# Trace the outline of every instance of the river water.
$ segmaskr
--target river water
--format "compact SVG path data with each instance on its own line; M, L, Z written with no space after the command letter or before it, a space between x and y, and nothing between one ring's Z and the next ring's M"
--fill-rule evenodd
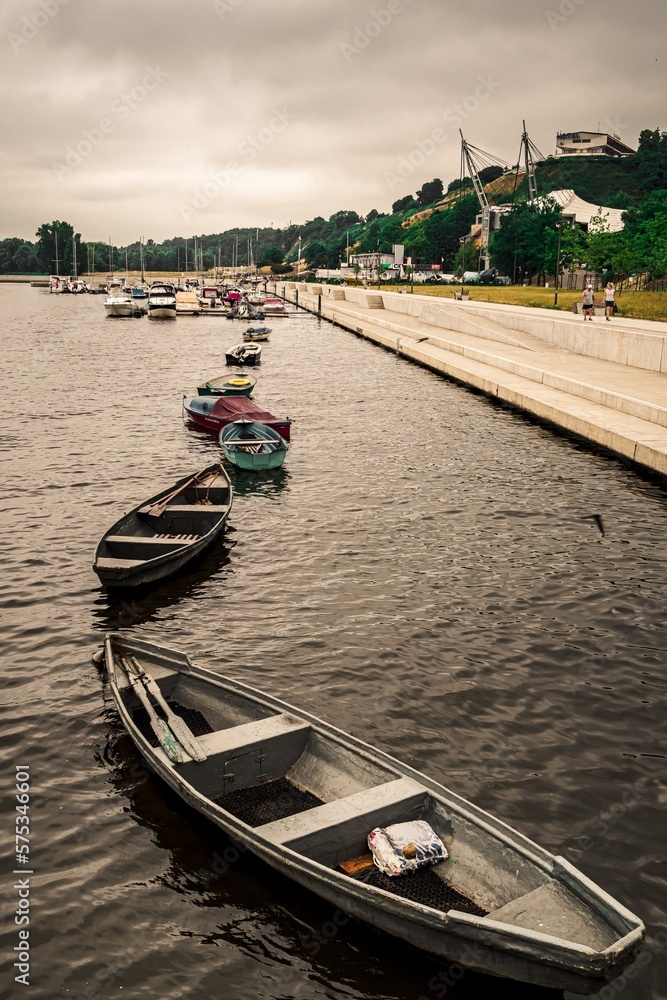
M0 997L273 1000L555 999L559 994L466 973L455 984L444 966L344 917L248 855L238 857L224 837L148 774L120 724L92 656L108 629L125 628L188 652L197 662L281 697L432 775L557 854L564 855L646 921L648 942L632 976L600 994L642 1000L667 997L665 814L665 676L667 561L667 494L664 484L308 314L272 320L254 398L265 408L295 421L285 469L258 476L236 474L234 504L225 540L196 569L136 600L107 597L91 568L96 541L122 511L218 457L216 438L187 428L181 420L181 395L224 369L224 349L240 340L241 326L219 318L180 318L175 322L107 319L100 296L57 296L25 286L1 285L2 370L2 727L4 853ZM14 982L17 938L14 846L16 765L30 768L30 989Z

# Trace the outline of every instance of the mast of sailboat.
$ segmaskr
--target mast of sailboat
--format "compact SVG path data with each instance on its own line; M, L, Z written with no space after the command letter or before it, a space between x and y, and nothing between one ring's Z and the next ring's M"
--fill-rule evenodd
M143 253L143 237L140 237L139 251L140 255L141 284L144 284L145 280L144 262Z
M73 279L76 280L77 278L77 269L76 246L76 235L74 235L73 244Z
M109 272L112 279L113 277L113 255L111 242L111 238L110 236L108 241L109 251Z
M54 228L55 242L55 258L56 276L59 276L59 269L58 246L58 242L57 229Z

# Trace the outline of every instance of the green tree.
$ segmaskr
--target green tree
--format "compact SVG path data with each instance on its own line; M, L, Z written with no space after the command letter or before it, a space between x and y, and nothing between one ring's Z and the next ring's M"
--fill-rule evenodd
M402 212L410 208L417 207L417 202L411 194L399 199L392 204L392 213L395 214Z
M489 184L504 174L503 168L497 165L491 165L480 170L478 174L480 180L483 185Z
M443 196L443 184L440 179L436 178L429 182L425 183L417 193L417 199L419 206L425 206L430 205L437 201L441 200Z
M66 222L55 221L42 224L37 231L37 242L36 253L41 267L45 273L55 273L57 269L60 274L71 273L74 259L74 248L76 247L77 270L83 270L86 262L82 262L81 243L80 234L74 232L73 226Z
M500 230L493 235L490 244L491 264L515 280L518 274L526 274L530 277L555 273L557 245L557 224L562 218L561 208L552 199L546 198L537 203L524 203L517 205L503 221Z
M327 267L328 253L326 244L320 241L314 241L306 246L302 251L302 255L307 261L310 268L320 268Z
M263 252L259 260L259 266L262 267L282 264L284 259L284 255L283 251L279 246L273 245Z

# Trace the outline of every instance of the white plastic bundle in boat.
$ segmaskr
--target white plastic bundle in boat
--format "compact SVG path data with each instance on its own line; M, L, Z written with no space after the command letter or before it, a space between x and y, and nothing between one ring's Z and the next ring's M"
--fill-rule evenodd
M385 828L375 828L368 836L368 845L373 856L374 864L385 874L395 876L440 862L448 857L448 853L443 843L427 822L420 820L391 825Z

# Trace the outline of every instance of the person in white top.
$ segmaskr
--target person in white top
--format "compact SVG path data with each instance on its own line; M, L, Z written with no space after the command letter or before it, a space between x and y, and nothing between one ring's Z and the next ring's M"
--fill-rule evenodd
M610 321L612 315L614 310L615 302L615 288L610 280L605 287L605 306L606 320Z

